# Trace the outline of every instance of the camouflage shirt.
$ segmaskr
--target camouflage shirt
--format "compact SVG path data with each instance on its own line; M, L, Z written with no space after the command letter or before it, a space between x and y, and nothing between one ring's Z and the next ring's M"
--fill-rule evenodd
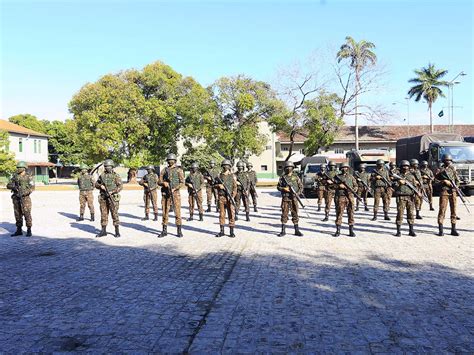
M396 180L394 186L394 195L397 196L412 196L415 192L409 187L405 184L401 184L399 180ZM416 179L413 174L409 171L405 173L401 172L398 174L401 178L409 182L413 185L416 186Z
M251 185L253 185L255 187L258 181L256 172L253 170L249 170L248 172L247 170L248 177Z
M237 193L237 181L234 174L230 172L226 173L222 172L218 176L223 183L223 184L227 189L232 196L233 197L235 197ZM222 195L226 195L225 190L221 189L219 189L219 195L224 196Z
M385 188L389 187L382 177L378 179L377 177L381 177L376 174L378 173L382 176L387 180L390 181L389 173L388 170L383 167L380 169L376 169L377 173L374 172L371 175L372 188Z
M370 173L366 172L358 172L356 176L355 177L360 188L361 187L365 188L367 187L363 184L365 183L368 186L370 186L370 180L371 176Z
M188 184L192 184L197 192L201 190L203 185L204 185L204 179L203 175L199 172L192 173L192 171L186 178L185 183ZM192 189L188 187L188 192L192 194Z
M110 194L117 194L121 191L123 187L122 180L119 174L118 174L113 171L109 173L105 172L104 172L100 175L95 185L96 189L100 189L101 196L107 194L101 189L101 185L105 185L107 189Z
M339 196L346 196L353 195L350 190L351 188L354 192L357 192L358 188L358 183L355 177L351 175L351 174L347 172L348 173L343 173L339 174L335 180L336 184L336 195ZM343 184L347 185L350 189L344 188L343 188L339 185ZM339 179L340 181L337 180Z
M280 191L283 200L288 201L295 199L295 196L290 192L285 191L284 188L288 185L290 185L297 194L301 193L303 189L303 185L300 178L295 174L293 172L291 175L285 174L280 177L277 187L278 191Z
M423 182L425 185L429 185L434 179L434 175L431 169L427 168L421 168L420 171L422 176Z
M458 187L460 181L459 177L456 171L454 166L451 164L450 166L444 167L436 174L436 178L437 180L441 185L441 190L450 192L454 189L453 188L449 186L444 183L445 182L443 181L448 179L445 177L449 177Z
M7 185L7 188L13 191L15 195L28 196L34 190L34 186L32 176L27 173L20 175L18 173L14 173Z
M159 177L156 173L152 172L153 173L148 173L145 175L144 175L142 179L139 183L142 186L144 186L144 183L147 183L148 187L144 187L149 190L153 190L156 189L159 183Z
M78 186L80 191L90 191L94 189L95 182L93 177L89 174L87 173L83 174L81 173L78 178L77 181Z
M237 188L238 188L239 191L245 190L243 191L248 191L250 187L250 180L247 172L236 172L235 174L236 178L242 185L242 186L238 184Z
M160 175L160 180L159 184L162 186L164 182L168 182L172 190L179 189L184 186L184 174L182 169L176 166L172 166L174 167L168 167L162 170L161 174ZM161 192L165 192L169 191L168 188L163 187Z

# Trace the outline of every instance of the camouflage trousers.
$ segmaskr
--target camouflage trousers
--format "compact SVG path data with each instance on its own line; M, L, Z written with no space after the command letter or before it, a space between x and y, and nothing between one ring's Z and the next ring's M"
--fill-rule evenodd
M171 206L172 201L171 200L171 195L166 192L162 192L162 224L167 226L169 219L169 214ZM174 205L173 208L174 211L176 224L177 226L182 225L181 210L181 197L180 192L181 191L177 190L173 192Z
M428 199L430 205L432 205L433 201L433 188L431 183L427 184L425 184L423 185Z
M231 202L229 201L225 195L219 195L218 197L219 215L219 222L221 226L225 226L226 212L227 210L228 221L229 219L229 226L234 228L235 224L235 209Z
M447 191L440 191L439 204L438 223L439 225L443 224L448 204L449 202L450 210L450 216L451 224L456 224L457 194L454 190L451 194Z
M85 211L86 205L86 203L88 207L91 214L94 214L93 192L92 190L91 190L87 191L80 191L79 195L80 209L80 215L83 215Z
M399 196L397 197L396 198L397 208L396 225L402 225L405 211L406 209L408 223L410 224L414 224L415 218L415 207L414 196Z
M194 212L194 207L196 203L199 214L203 214L203 203L202 205L203 199L202 194L202 190L200 190L196 192L197 197L191 192L188 197L189 211L190 216L193 216Z
M236 205L235 209L237 214L240 210L240 207L241 203L243 204L245 213L246 212L249 212L249 196L244 194L242 191L238 190L235 199Z
M20 198L16 197L17 196L12 196L12 200L14 209L14 213L17 227L20 228L23 226L23 216L27 227L32 227L32 220L31 213L32 205L30 195L21 198L21 204L20 202Z
M249 190L249 194L251 197L253 206L257 206L257 194L256 190L252 189ZM250 198L249 199L250 201Z
M100 208L101 216L101 226L107 226L108 222L108 214L110 213L113 221L113 225L116 226L120 225L118 212L119 208L119 201L114 200L113 205L111 203L109 199L101 195L99 195L99 200L98 198Z
M389 192L390 188L381 187L375 188L374 195L374 213L375 215L378 211L379 206L380 202L380 199L382 199L383 205L383 211L388 213L390 206L391 193Z
M329 214L331 207L332 203L334 200L335 194L335 190L329 189L327 189L325 193L325 213L328 214Z
M158 214L158 197L156 189L154 189L150 192L146 190L145 189L143 198L145 206L145 215L148 215L150 211L150 204L152 205L154 214Z
M363 185L358 185L358 191L357 191L362 198L364 203L364 206L367 206L368 191L366 187ZM359 207L359 201L360 200L356 199L356 209L360 208Z
M353 224L354 226L354 198L355 197L350 194L349 196L341 195L343 196L337 196L335 201L336 209L336 225L338 226L342 225L342 218L345 210L347 212L348 220L348 225L352 226Z
M207 206L211 206L212 202L212 197L214 197L214 200L217 207L218 203L218 195L216 189L209 185L207 185L206 188Z
M281 221L282 224L286 224L288 220L289 213L291 210L291 215L293 224L298 224L299 220L299 212L298 214L299 208L298 202L295 198L291 200L282 200L281 207L282 210Z
M319 187L317 190L317 202L318 206L321 206L325 196L325 191L326 191L324 187Z

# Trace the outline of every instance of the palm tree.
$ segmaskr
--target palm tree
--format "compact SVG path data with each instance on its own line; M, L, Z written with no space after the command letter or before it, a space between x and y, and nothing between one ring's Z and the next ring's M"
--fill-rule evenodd
M377 59L376 55L373 51L375 45L371 42L363 40L356 42L352 37L348 36L345 39L346 41L340 48L337 54L338 63L345 59L350 59L350 65L353 69L355 73L356 84L355 93L355 141L356 149L359 150L358 117L358 95L360 87L360 74L364 67L375 64Z
M424 67L420 70L413 70L418 77L410 79L408 82L416 84L417 85L412 86L408 92L409 97L411 98L415 95L415 101L418 103L423 96L428 105L430 117L430 133L434 132L432 113L432 104L440 97L446 97L440 87L441 86L448 86L449 82L440 80L444 76L449 72L443 69L436 69L434 64L429 63L428 67Z

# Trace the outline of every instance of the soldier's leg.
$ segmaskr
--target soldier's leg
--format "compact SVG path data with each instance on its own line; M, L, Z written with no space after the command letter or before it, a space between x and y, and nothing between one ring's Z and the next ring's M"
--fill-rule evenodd
M236 213L238 214L240 210L240 207L242 196L241 192L238 190L236 195L235 200L236 205L235 208Z
M388 213L390 209L390 198L391 198L389 193L389 189L385 190L384 190L382 194L383 202L383 209L385 213Z
M83 216L85 211L87 197L85 196L85 192L81 191L79 193L80 211L80 216Z
M450 195L448 195L448 198L450 209L451 224L456 224L457 208L457 194L458 193L454 192Z
M346 198L347 200L347 204L346 209L348 217L348 224L349 226L353 226L355 222L354 217L354 198Z
M292 200L290 203L292 221L294 225L294 234L297 236L303 236L303 235L299 229L299 224L298 226L299 218L299 206L297 201L296 200Z
M225 205L226 203L226 197L224 196L219 196L218 204L219 214L219 222L220 226L224 226L225 225L226 211Z
M374 201L373 216L372 220L376 220L381 196L381 192L380 189L376 188L374 192Z
M12 197L12 199L14 210L14 214L17 228L21 228L23 225L23 215L21 205L19 199L16 197Z
M281 217L281 222L282 224L286 224L288 220L289 206L289 202L287 201L282 200L281 207L282 212Z
M162 196L162 224L163 226L167 226L168 222L169 212L171 204L170 197L164 194Z
M189 212L190 218L192 218L194 209L194 201L193 194L191 193L189 193L188 198Z
M430 210L431 211L433 211L434 210L433 205L433 187L431 183L430 182L427 186L427 193L429 202Z
M422 198L416 195L415 198L415 203L416 215L416 219L422 219L420 213L422 202L423 201Z
M446 192L441 192L440 196L439 197L439 206L438 221L438 225L443 225L445 214L447 208L449 196L448 195Z
M251 193L253 206L256 207L257 207L257 195L256 191L252 190Z
M93 215L95 214L93 199L93 193L92 191L88 191L87 194L87 203L89 210L92 216Z
M415 216L416 207L415 206L415 202L414 198L412 198L407 201L407 210L409 229L409 235L415 237L416 235L413 229L414 228Z
M397 205L397 211L396 224L397 226L401 226L403 224L403 220L406 207L406 201L405 199L401 197L397 197L396 199Z
M337 197L335 206L336 208L336 218L335 222L336 226L338 226L342 225L342 220L345 204L342 197Z
M175 204L174 207L174 211L176 218L176 224L177 226L181 226L182 225L181 210L181 197L180 192L179 190L174 192L174 200Z
M206 196L207 204L209 207L212 203L212 197L213 193L212 189L213 190L211 186L209 185L207 185L206 188Z
M145 218L146 219L148 219L150 207L150 195L146 192L144 192L143 198L144 202Z
M229 202L227 204L227 208L226 208L228 212L229 220L229 227L235 227L235 223L236 219L235 217L236 213L234 206Z
M203 201L202 190L200 190L199 192L198 190L196 202L200 217L202 217L203 213Z
M30 229L32 226L32 217L31 213L32 207L31 197L29 196L25 196L23 199L23 214L25 219L25 223L26 227Z
M320 189L318 189L318 203L317 201L318 206L318 210L320 210L322 203L322 202L324 198L324 191Z
M156 189L151 192L151 200L153 208L154 216L155 214L155 219L157 218L158 210L158 195Z
M101 225L102 227L106 227L108 223L108 212L107 203L105 199L100 195L99 196L99 203L101 215Z

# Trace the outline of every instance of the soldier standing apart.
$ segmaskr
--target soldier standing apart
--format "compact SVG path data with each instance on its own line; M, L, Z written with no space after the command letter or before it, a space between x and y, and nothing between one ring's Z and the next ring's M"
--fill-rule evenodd
M235 176L231 171L231 167L232 165L230 161L226 159L221 164L223 171L218 176L215 181L218 194L220 232L214 236L217 237L221 237L225 235L224 230L226 210L228 215L230 231L229 237L235 238L234 230L235 224L235 207L232 202L235 198L237 193L237 182Z
M325 200L325 218L321 221L328 221L330 211L332 202L333 202L335 195L335 189L334 182L332 179L339 173L336 169L336 163L332 161L330 161L328 165L329 165L329 170L324 177L323 183L324 183L326 189Z
M187 221L192 221L193 219L195 201L197 206L199 214L199 221L203 221L203 211L202 188L204 185L204 179L203 175L199 171L199 165L195 162L191 164L190 173L186 178L185 183L188 189L189 198L188 196L189 210L190 216Z
M400 172L398 168L397 167L395 162L391 161L389 164L389 180L392 184L394 181L394 180L391 175L394 174L395 174L399 175ZM394 192L394 188L392 187L391 187L388 189L390 198L390 203Z
M257 193L256 188L258 180L256 172L253 169L253 164L249 162L246 164L247 170L248 168L247 172L250 183L250 189L249 189L252 200L254 212L258 212L257 205Z
M218 212L218 201L217 192L213 185L214 183L214 179L218 176L220 172L216 165L215 161L211 159L210 164L210 168L208 171L208 175L205 176L206 182L206 191L207 203L208 207L206 211L207 212L211 212L212 197L214 196L214 200L216 205L216 212Z
M80 191L79 193L80 211L80 215L77 221L84 221L84 215L86 204L87 203L90 212L91 218L90 220L93 221L95 220L94 206L93 201L93 191L95 183L94 179L88 172L88 168L85 164L81 164L80 169L81 167L81 172L77 180L77 183Z
M235 215L235 219L237 222L241 202L243 202L244 209L246 216L246 221L250 221L249 214L249 198L250 180L246 171L245 173L245 164L240 161L237 164L237 168L238 170L235 175L237 182L237 192L235 202L236 200Z
M317 173L316 178L317 187L317 192L318 202L317 200L318 206L318 210L316 211L320 212L322 203L325 197L326 189L326 187L324 183L324 175L326 172L327 166L324 162L320 167L320 172Z
M181 205L181 201L180 188L184 186L184 174L181 168L176 166L177 159L175 154L168 154L166 159L168 167L163 170L160 175L159 184L162 188L161 191L162 195L163 231L156 237L161 238L167 236L167 226L169 218L170 208L172 204L175 215L177 230L177 237L179 238L183 237L182 232Z
M31 230L32 224L32 219L31 214L32 204L30 195L34 189L33 181L31 175L26 172L27 164L23 161L17 162L17 171L13 174L6 187L11 190L13 194L11 195L16 223L16 231L11 236L13 237L22 235L23 217L25 220L27 231L26 236L31 238L32 234Z
M374 192L374 206L372 222L373 221L377 220L377 216L380 200L382 197L384 216L384 220L390 220L388 213L390 206L390 200L391 196L390 189L390 185L386 182L391 182L388 171L384 166L384 159L378 159L376 163L376 167L375 172L372 173L371 178L372 188Z
M147 170L147 174L143 176L139 184L144 187L144 196L143 196L145 207L145 217L141 220L149 220L150 202L151 202L153 208L154 216L154 221L158 221L158 200L157 191L159 180L159 176L155 173L155 169L153 165L149 165L146 169Z
M292 191L292 190L297 194L301 194L303 190L303 186L299 177L295 174L293 174L294 166L293 162L289 161L286 161L284 167L284 174L280 177L277 188L281 193L282 200L281 207L282 211L281 220L281 232L277 235L280 237L286 236L286 225L288 218L289 211L291 211L292 221L294 225L295 235L298 236L303 236L299 229L298 223L299 219L298 211L299 207L296 195Z
M433 204L433 188L432 183L434 180L434 175L432 171L428 166L428 162L426 161L422 161L421 166L422 166L420 170L423 182L424 189L427 195L429 202L430 207L430 211L434 211Z
M370 174L366 172L366 165L367 164L363 163L359 165L358 174L356 178L358 185L358 190L364 202L365 210L365 211L369 211L369 209L367 205L367 201L369 190L368 192L367 186L370 186ZM356 207L355 211L359 211L359 201L357 198L356 203Z
M354 225L354 194L349 190L353 189L354 193L358 191L358 182L349 172L349 165L344 162L341 166L342 173L337 177L336 185L335 197L336 213L336 231L333 237L338 237L340 234L340 228L342 224L342 219L344 210L347 210L349 230L349 236L354 237L356 236L353 229Z
M410 161L411 171L417 182L417 184L420 188L420 189L424 194L423 187L423 182L422 175L419 169L419 163L417 159L411 159ZM422 205L423 200L422 196L416 195L415 196L416 220L417 219L422 219L420 212Z
M439 200L439 211L438 216L439 236L444 236L443 224L448 204L449 201L451 216L451 235L456 236L460 236L456 229L456 213L457 193L450 180L459 187L460 179L452 163L452 159L451 155L447 154L442 156L444 165L436 175L436 179L441 184L441 188Z
M119 207L120 196L119 192L122 190L123 186L121 177L113 171L114 163L111 159L106 159L104 162L105 171L100 175L95 185L96 188L100 190L99 203L101 214L101 232L95 236L98 237L103 237L107 235L106 228L108 221L108 214L110 212L115 228L115 238L120 238L119 225L119 217L118 213Z
M416 187L416 179L410 171L410 164L406 159L400 162L400 170L399 174L402 179L394 181L394 194L396 198L397 208L396 226L397 230L395 237L401 237L401 226L403 222L404 214L406 209L407 218L409 227L409 236L415 237L416 235L413 229L415 218L415 192L407 184L407 182Z

